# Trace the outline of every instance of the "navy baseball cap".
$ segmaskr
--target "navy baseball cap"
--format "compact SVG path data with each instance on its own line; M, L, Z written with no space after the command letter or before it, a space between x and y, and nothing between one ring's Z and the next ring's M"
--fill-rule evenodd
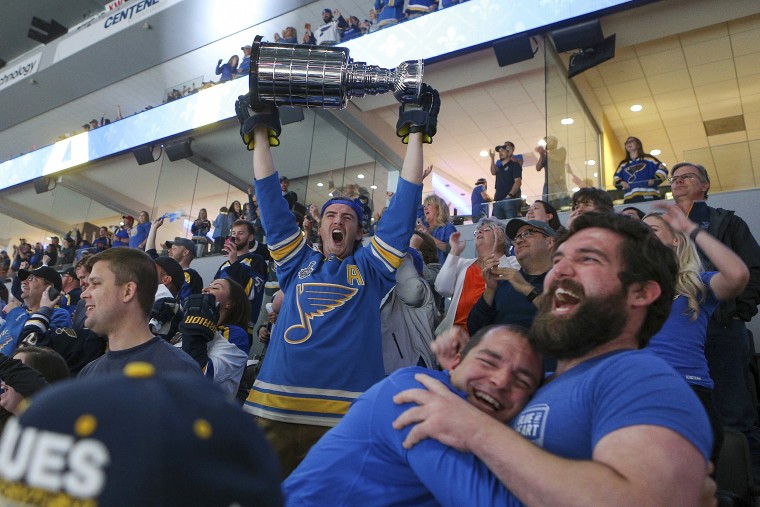
M186 248L194 257L196 252L197 245L191 240L186 238L179 237L175 237L174 241L166 241L166 245L170 248L174 245L180 246Z
M178 262L172 258L167 256L161 256L154 259L154 263L162 268L172 279L172 283L177 291L181 289L184 283L184 270Z
M42 390L18 418L9 420L0 443L0 453L13 463L0 463L0 504L47 505L213 505L281 506L279 466L275 454L252 418L226 397L218 387L200 374L157 374L149 363L130 363L119 373L100 377L61 381Z
M340 196L336 196L327 201L323 206L321 210L320 216L323 216L327 207L334 204L342 204L350 206L357 215L357 220L361 222L363 215L363 210L360 204L354 200L348 197Z
M29 275L33 275L36 277L44 279L52 284L58 291L62 290L62 282L60 274L56 270L51 267L46 266L42 266L33 270L19 269L18 273L18 277L21 282L27 279Z
M536 220L529 220L518 218L513 218L507 223L505 232L509 239L514 241L515 237L521 227L528 225L540 230L545 235L553 238L557 236L557 234L555 230L545 222Z

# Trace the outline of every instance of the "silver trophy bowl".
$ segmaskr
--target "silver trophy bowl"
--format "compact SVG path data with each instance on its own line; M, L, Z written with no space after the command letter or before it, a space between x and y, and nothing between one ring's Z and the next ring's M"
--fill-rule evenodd
M316 108L345 108L350 98L392 92L399 103L416 102L419 97L424 66L422 60L402 62L396 69L387 69L361 62L354 62L349 56L349 49L340 47L260 42L263 37L257 36L252 44L249 83L251 105L270 104Z

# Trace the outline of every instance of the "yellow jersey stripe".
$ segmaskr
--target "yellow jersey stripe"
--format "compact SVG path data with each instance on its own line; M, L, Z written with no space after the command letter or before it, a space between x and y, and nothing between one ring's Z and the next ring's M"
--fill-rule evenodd
M374 236L371 241L371 246L388 264L397 269L401 265L403 258L402 256L399 256L392 251L383 247L377 239Z
M342 415L346 414L351 403L352 402L346 401L284 396L268 393L264 393L252 390L247 401L256 404L273 409L287 410L294 412L306 412Z

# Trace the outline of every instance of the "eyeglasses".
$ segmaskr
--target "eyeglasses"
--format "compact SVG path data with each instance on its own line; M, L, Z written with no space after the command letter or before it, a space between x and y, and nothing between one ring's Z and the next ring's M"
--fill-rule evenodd
M545 236L545 235L542 231L531 229L529 229L515 235L514 241L523 240L525 240L534 234L540 234Z
M692 173L688 173L677 176L670 177L666 180L671 184L678 181L686 181L691 180L697 176L696 174Z
M490 232L494 230L492 226L482 226L484 227L476 228L473 232L473 233L476 238L478 234L483 233Z
M25 280L26 281L30 283L38 278L36 275L30 274L29 274Z

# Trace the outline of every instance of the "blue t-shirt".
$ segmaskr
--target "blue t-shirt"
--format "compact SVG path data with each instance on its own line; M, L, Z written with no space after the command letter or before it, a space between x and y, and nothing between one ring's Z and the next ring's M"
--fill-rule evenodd
M475 186L472 192L471 197L472 214L473 220L483 216L487 216L488 212L487 205L484 204L484 200L481 193L485 191L483 184Z
M673 367L689 383L711 389L715 386L710 376L704 349L708 322L719 303L710 287L710 281L717 272L706 272L701 274L702 282L708 290L705 300L699 303L700 312L696 320L691 320L693 313L689 310L687 298L680 294L673 302L670 315L658 333L652 337L646 350L655 353Z
M516 178L522 178L522 166L513 160L509 159L506 164L499 160L495 162L497 168L497 172L495 176L495 180L494 201L498 201L507 199L507 195L511 190L514 184ZM519 190L516 196L515 194L513 197L520 197L521 194Z
M545 384L512 423L514 429L539 446L556 455L570 459L586 460L592 458L594 447L606 435L623 428L638 425L654 425L671 429L685 438L701 452L705 459L709 459L712 443L712 431L703 407L693 391L673 369L661 359L644 350L624 350L609 353L583 362Z
M149 221L144 223L139 224L132 228L130 235L129 242L129 246L135 248L139 248L141 243L146 240L150 230L151 225Z
M355 401L340 423L324 435L311 449L304 460L282 484L287 505L303 507L342 506L460 506L521 505L473 454L460 452L433 439L425 439L409 450L403 448L402 443L411 429L411 425L400 431L393 429L392 421L413 404L398 405L393 402L392 397L403 390L422 387L414 378L415 373L425 373L443 382L455 393L464 398L465 394L452 387L448 373L433 371L418 367L411 367L398 370L371 388Z
M436 227L431 233L432 236L448 245L450 236L456 231L455 226L448 221L444 226L440 227ZM438 261L441 265L444 263L447 256L447 253L437 248Z

